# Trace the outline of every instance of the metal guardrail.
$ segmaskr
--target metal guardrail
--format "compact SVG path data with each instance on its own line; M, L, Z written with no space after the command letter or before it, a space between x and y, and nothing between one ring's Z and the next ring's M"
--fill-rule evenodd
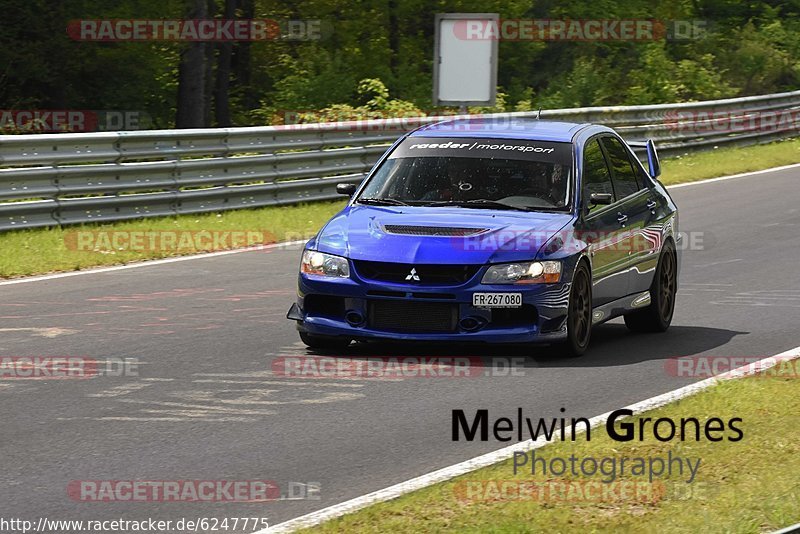
M266 127L175 130L130 131L77 134L0 135L0 230L195 213L336 199L335 183L361 181L390 143L403 133L424 124L451 117L418 117L410 118ZM654 139L662 155L673 155L723 145L742 145L760 143L798 135L793 121L781 121L781 115L800 108L800 91L713 101L658 105L579 108L541 111L541 118L605 124L614 128L627 140ZM536 111L483 115L489 125L515 118L536 116ZM772 113L776 114L774 126L763 128ZM738 128L726 128L735 120Z

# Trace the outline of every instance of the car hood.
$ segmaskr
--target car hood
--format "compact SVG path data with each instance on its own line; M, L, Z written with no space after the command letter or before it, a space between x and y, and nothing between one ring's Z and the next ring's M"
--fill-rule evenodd
M329 221L310 245L320 251L360 260L418 264L481 264L514 261L532 260L547 241L574 218L568 213L512 211L450 207L384 207L353 205L346 208ZM479 229L479 233L465 236L413 235L398 232L430 233L432 227L437 233L454 227L461 229ZM386 229L395 225L405 227Z

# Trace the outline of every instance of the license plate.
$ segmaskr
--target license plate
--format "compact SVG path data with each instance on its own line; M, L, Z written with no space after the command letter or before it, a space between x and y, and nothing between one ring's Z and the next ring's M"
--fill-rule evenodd
M473 293L472 300L472 306L479 308L517 308L522 306L522 293L516 293L504 292L502 293Z

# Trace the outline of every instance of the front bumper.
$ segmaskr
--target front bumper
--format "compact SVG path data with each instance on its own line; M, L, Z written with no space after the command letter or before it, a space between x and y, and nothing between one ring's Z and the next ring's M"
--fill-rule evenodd
M480 285L482 270L471 280L461 286L427 286L382 282L362 279L351 269L351 277L346 279L299 275L298 300L288 312L287 318L297 321L297 330L316 335L345 337L358 340L382 340L436 342L529 343L550 343L566 338L566 320L570 283L563 281L557 284L539 285ZM393 328L375 327L371 320L372 302L393 302L412 310L417 303L422 311L429 302L450 306L454 312L453 327L450 331L427 331L423 328L409 331L401 326ZM512 311L495 311L472 307L472 295L476 292L521 292L523 306Z

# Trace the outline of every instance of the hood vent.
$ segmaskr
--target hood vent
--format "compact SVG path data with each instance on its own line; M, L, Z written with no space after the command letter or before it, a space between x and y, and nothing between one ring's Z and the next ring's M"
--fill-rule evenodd
M394 234L425 236L467 237L479 234L488 230L486 228L430 226L400 225L385 225L384 229L387 233Z

